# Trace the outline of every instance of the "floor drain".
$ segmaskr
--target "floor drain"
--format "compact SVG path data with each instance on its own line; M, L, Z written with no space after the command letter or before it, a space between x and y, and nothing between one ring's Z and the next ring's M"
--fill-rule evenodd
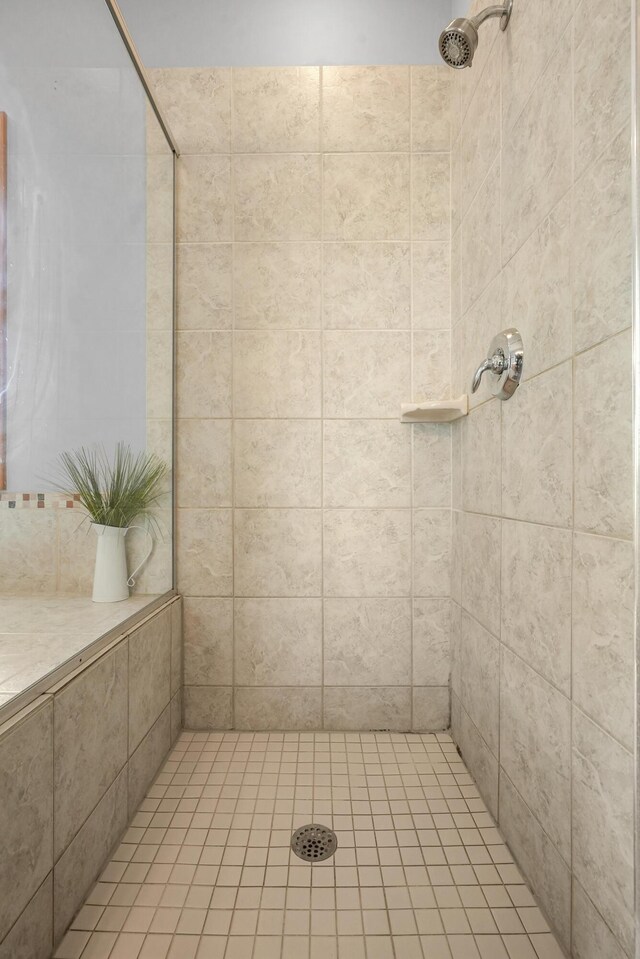
M337 838L334 832L327 827L317 824L309 824L298 829L293 835L291 845L293 852L300 858L306 861L313 862L323 861L333 856L337 848Z

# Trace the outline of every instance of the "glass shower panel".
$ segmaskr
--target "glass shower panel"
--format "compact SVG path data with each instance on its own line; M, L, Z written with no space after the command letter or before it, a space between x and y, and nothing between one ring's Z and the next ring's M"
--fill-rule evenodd
M99 444L110 456L118 442L159 453L172 471L173 184L173 158L104 1L59 0L49 3L25 0L19 4L5 4L0 14L0 113L6 114L7 162L5 375L2 388L6 477L0 496L0 593L6 596L45 593L90 596L94 543L77 502L56 492L59 453ZM171 480L158 513L159 530L153 554L136 585L140 592L158 594L172 587ZM130 562L145 555L149 539L136 530L129 536Z

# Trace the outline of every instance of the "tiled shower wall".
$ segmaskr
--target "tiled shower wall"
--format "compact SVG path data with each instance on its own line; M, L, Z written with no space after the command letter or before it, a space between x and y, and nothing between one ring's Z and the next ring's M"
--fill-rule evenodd
M122 634L0 726L0 765L3 802L0 806L0 831L3 852L0 861L0 959L49 957L104 866L180 731L181 633L180 601L172 600L129 631Z
M630 109L629 97L630 3L618 0L606 6L587 0L518 0L506 35L487 23L473 68L456 77L453 98L453 326L454 390L463 391L497 331L519 326L525 342L525 381L508 404L492 399L485 385L472 400L472 414L454 428L453 733L501 828L567 948L582 959L621 959L633 952L633 556L632 535Z
M178 585L185 599L185 723L191 728L440 729L449 725L451 441L449 426L408 426L398 420L402 401L450 395L450 74L444 67L153 70L151 78L182 151L178 173Z

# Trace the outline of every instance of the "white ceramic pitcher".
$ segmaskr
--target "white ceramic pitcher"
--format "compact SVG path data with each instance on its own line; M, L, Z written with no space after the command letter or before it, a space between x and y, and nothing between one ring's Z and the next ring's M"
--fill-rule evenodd
M97 535L96 557L92 598L94 602L104 603L121 601L129 598L129 591L135 584L135 577L150 557L153 547L153 538L149 530L139 526L121 527L106 526L93 523L92 525ZM128 577L125 544L125 538L130 529L140 529L149 536L150 544L147 554L132 574Z

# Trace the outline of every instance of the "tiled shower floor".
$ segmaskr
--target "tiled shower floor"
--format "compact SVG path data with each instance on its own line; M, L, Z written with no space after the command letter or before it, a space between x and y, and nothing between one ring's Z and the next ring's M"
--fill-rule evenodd
M116 851L55 954L58 959L560 959L562 955L448 735L328 733L183 733ZM340 843L334 858L312 866L296 858L289 848L292 830L312 821L333 827Z

